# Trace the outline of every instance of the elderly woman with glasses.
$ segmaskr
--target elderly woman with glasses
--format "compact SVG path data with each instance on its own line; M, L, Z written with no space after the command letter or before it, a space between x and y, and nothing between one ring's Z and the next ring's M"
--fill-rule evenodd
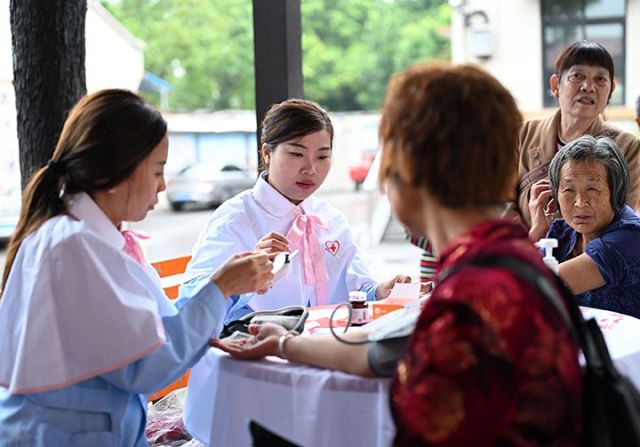
M544 236L558 239L559 245L555 255L560 263L559 273L575 294L581 305L615 311L640 318L640 219L633 209L626 204L629 190L629 169L619 148L610 138L584 136L568 144L556 154L549 167L549 179L538 182L532 187L529 208L532 218L532 226L529 234L532 241ZM561 217L549 222L558 207Z

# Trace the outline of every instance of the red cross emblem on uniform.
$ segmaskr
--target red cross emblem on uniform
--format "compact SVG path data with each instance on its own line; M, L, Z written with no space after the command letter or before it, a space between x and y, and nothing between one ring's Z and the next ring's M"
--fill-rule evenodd
M335 256L339 250L340 248L340 243L337 239L333 241L326 241L325 244L325 250L327 250L331 255Z

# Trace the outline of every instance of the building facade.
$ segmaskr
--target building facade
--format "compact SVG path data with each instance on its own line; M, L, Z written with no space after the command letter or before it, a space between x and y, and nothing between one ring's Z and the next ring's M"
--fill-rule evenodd
M633 109L640 90L640 0L449 0L454 9L452 23L452 58L454 62L470 62L477 63L489 71L508 87L517 100L520 107L527 116L549 114L548 108L554 108L558 105L549 90L549 78L553 72L554 59L564 47L575 41L585 39L599 42L609 50L614 59L616 88L607 111L609 118L617 120L630 120L634 115Z

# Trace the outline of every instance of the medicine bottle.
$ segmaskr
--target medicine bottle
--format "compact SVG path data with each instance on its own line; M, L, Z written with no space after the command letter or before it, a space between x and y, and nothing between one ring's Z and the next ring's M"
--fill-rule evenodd
M352 310L351 315L351 326L359 326L367 323L369 318L368 313L368 305L366 301L366 293L362 291L353 291L349 293L349 302Z

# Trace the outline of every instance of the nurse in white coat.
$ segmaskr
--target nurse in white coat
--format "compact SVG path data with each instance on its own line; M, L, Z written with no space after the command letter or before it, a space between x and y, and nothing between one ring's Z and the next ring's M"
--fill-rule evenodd
M144 261L139 246L128 231L122 231L123 222L142 220L157 202L158 193L165 188L163 171L169 149L164 118L129 90L104 90L82 99L69 114L51 161L34 175L24 193L23 210L15 233L9 244L0 307L0 444L15 446L145 446L146 393L158 391L177 379L205 353L210 339L218 334L230 295L261 289L272 279L271 264L266 254L242 253L220 263L187 304L178 311L162 292L157 275Z
M354 243L347 219L342 213L325 201L312 195L323 183L330 169L333 152L333 128L328 114L314 102L298 99L292 99L271 106L262 122L261 149L263 171L253 188L243 192L222 204L215 212L193 248L192 259L188 266L180 292L181 302L186 301L210 274L215 265L232 254L254 249L263 250L273 256L280 252L299 252L298 256L294 258L288 275L274 284L265 294L249 293L234 297L226 321L234 320L253 310L275 309L290 305L312 306L345 302L350 291L365 291L369 300L387 297L395 281L410 282L410 277L399 275L379 285L371 276Z

